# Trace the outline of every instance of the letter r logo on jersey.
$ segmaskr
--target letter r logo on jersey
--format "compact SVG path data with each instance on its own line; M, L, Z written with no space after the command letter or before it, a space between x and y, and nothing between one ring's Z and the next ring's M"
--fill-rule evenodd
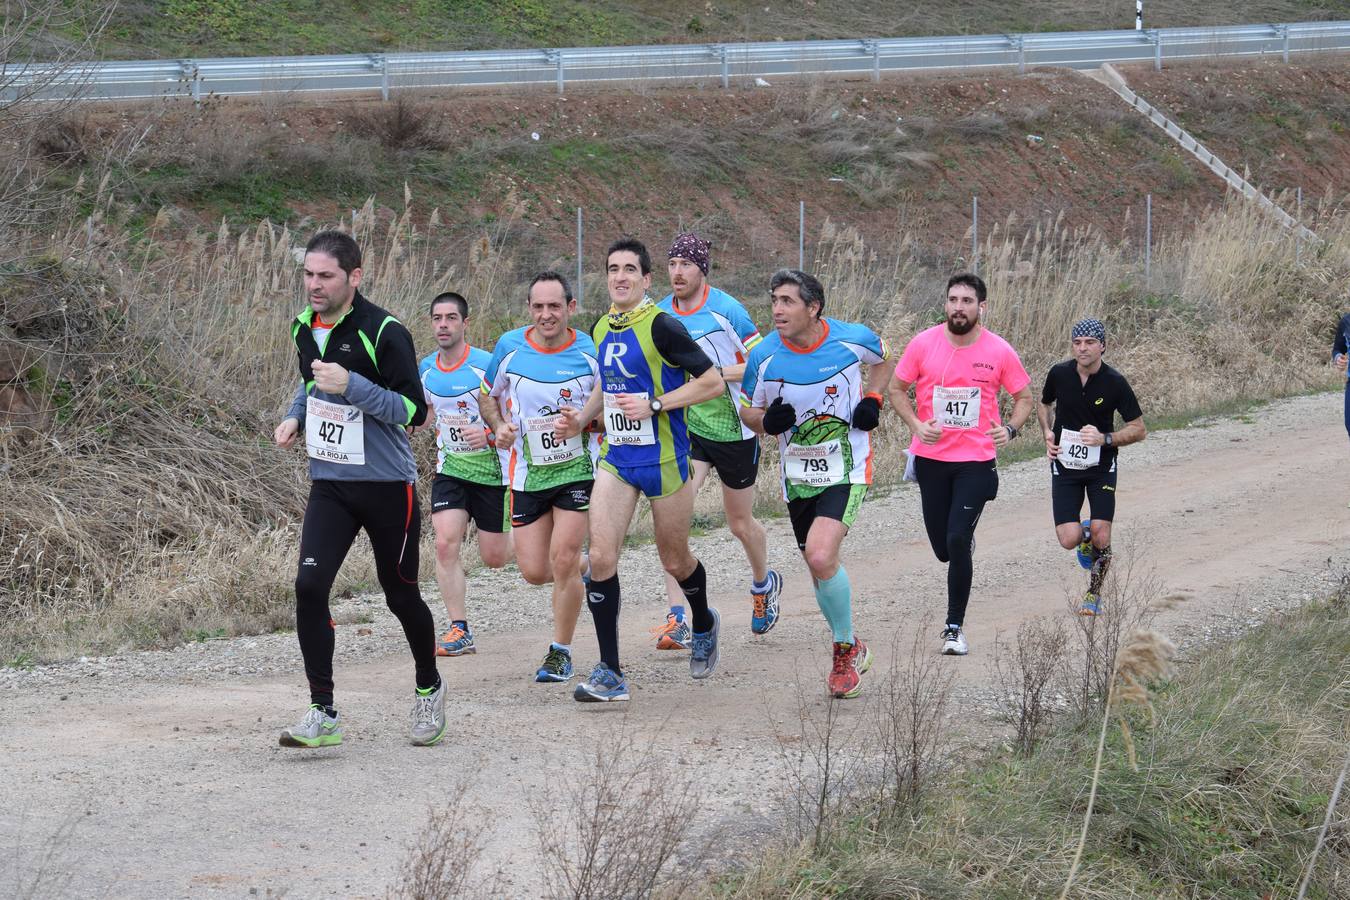
M605 348L604 368L615 368L628 378L637 378L636 374L628 370L621 360L627 352L629 347L621 341L616 340L606 343Z

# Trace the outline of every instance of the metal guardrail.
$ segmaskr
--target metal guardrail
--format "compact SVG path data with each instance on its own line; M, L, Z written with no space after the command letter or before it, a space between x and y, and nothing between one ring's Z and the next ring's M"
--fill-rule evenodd
M858 76L879 79L882 72L1047 66L1095 68L1104 63L1154 62L1233 56L1282 55L1350 50L1350 21L1198 28L823 41L323 56L230 58L93 63L56 70L38 65L0 71L0 99L52 100L78 98L112 100L266 94L271 93L352 92L378 93L387 99L391 91L407 89L553 85L561 93L566 85L661 80L705 80L728 87L735 81L810 75Z

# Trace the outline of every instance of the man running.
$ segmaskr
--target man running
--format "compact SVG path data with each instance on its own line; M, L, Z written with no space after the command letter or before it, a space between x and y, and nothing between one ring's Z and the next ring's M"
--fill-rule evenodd
M350 236L333 230L315 234L306 247L303 275L310 305L292 323L291 334L297 349L301 384L287 415L275 430L274 439L281 448L291 448L303 430L312 484L303 521L296 589L297 633L310 689L310 705L298 724L281 732L281 746L314 747L341 744L342 735L334 702L333 662L335 629L329 610L330 592L340 566L361 528L370 538L379 581L389 607L401 623L415 662L416 688L411 714L411 739L418 746L439 742L445 731L444 686L436 667L434 617L421 597L418 581L420 516L415 489L416 467L406 429L425 421L426 407L411 335L394 317L365 298L358 290L362 275L360 249Z
M977 275L962 273L948 279L943 322L916 335L905 348L888 390L895 408L912 433L909 461L920 487L922 511L930 543L937 558L948 565L948 621L942 635L944 654L965 655L969 649L963 630L973 574L974 533L985 503L996 498L998 483L996 451L1015 438L1033 410L1029 376L1010 344L980 324L987 297L985 284ZM1002 423L998 407L1000 387L1013 396L1013 408L1007 423ZM908 391L916 386L917 411Z
M1073 358L1052 366L1047 375L1038 412L1051 469L1052 505L1057 536L1064 549L1078 549L1080 561L1090 567L1089 586L1079 610L1084 616L1101 613L1101 587L1111 563L1111 534L1117 483L1117 448L1143 440L1147 434L1139 404L1125 377L1102 360L1106 345L1106 329L1098 319L1086 318L1073 325L1071 336ZM1080 516L1085 495L1090 505L1090 523L1086 534ZM1117 431L1114 426L1117 411L1125 424Z
M887 347L878 335L863 325L823 318L824 288L816 278L799 270L782 269L770 281L774 332L750 352L742 384L741 418L757 432L778 436L783 491L797 544L810 570L818 604L832 632L833 660L826 688L834 698L855 698L861 691L861 677L871 665L871 650L854 634L849 576L840 561L840 547L860 509L872 474L870 433L879 423L883 389L889 375Z
M580 564L595 473L589 437L576 433L564 438L555 431L561 410L581 408L595 390L598 368L592 339L569 326L577 305L566 278L548 270L535 276L528 289L528 311L532 324L506 333L498 340L484 377L486 395L479 404L485 420L494 427L497 447L511 449L509 468L512 489L511 520L517 563L525 580L534 585L552 583L553 638L535 675L535 682L567 682L573 674L572 641L584 594Z
M435 569L440 593L451 624L437 644L437 655L453 657L477 652L466 609L466 580L459 553L471 519L477 525L479 553L484 564L495 569L504 566L511 556L508 503L502 461L478 408L490 355L464 340L469 316L468 300L456 292L438 294L431 302L430 315L438 350L421 360L420 375L429 409L427 425L437 428L437 472L432 488L432 522L435 535Z
M1347 374L1347 353L1350 349L1350 314L1344 314L1339 322L1336 335L1333 342L1332 355L1333 364L1342 374ZM1344 394L1344 420L1347 433L1350 434L1350 377L1347 377Z
M683 409L722 394L726 387L709 359L674 317L659 310L646 294L651 282L651 261L646 246L632 238L623 238L610 245L606 255L607 286L612 306L594 327L603 390L592 395L583 410L563 409L567 435L578 434L583 424L603 412L606 436L595 484L589 555L591 571L588 598L596 629L601 658L586 681L577 685L573 696L580 702L629 700L618 652L619 583L618 558L640 495L650 498L657 549L664 569L675 578L689 606L692 620L690 671L694 679L710 677L718 662L719 613L708 605L705 569L687 545L694 495L689 488L689 442Z
M661 310L676 317L712 361L725 384L721 395L688 408L685 414L690 443L692 493L696 496L710 471L716 468L721 484L723 504L728 528L742 545L751 569L752 633L765 635L778 621L782 578L767 566L767 535L753 514L754 488L759 466L759 439L738 417L738 396L747 353L762 340L759 333L740 301L707 283L710 244L693 233L678 234L668 252L668 269L672 292L657 304ZM658 629L658 649L688 648L691 635L677 581L667 573L666 586L671 605L665 625Z

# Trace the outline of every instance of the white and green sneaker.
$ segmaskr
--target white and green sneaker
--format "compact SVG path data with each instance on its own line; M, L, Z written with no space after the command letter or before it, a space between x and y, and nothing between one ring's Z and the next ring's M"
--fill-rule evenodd
M414 702L410 714L412 744L419 746L429 746L438 742L443 736L446 729L445 702L445 682L443 678L435 689L416 689Z
M341 745L342 735L336 715L329 716L323 706L318 704L311 704L298 724L282 731L279 740L280 746L287 747L312 748Z

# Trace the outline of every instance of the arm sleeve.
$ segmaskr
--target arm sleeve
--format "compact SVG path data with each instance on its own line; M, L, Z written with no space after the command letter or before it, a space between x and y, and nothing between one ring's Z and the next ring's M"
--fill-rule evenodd
M732 308L727 318L731 325L735 336L747 354L756 345L762 340L762 336L744 308L738 304Z
M287 412L284 418L296 418L303 429L305 423L307 407L307 389L305 384L301 383L298 387Z
M1143 415L1136 396L1128 382L1122 378L1121 395L1117 409L1125 422L1129 422L1139 418Z
M670 365L681 369L695 379L713 367L711 360L690 336L684 326L674 320L672 316L663 312L657 315L652 324L651 333L653 342L658 352Z
M377 419L398 426L419 426L426 420L427 406L423 387L418 376L418 367L411 335L401 323L392 320L384 328L376 348L376 356L380 370L390 387L385 389L357 373L349 373L349 384L344 396L351 403Z
M1340 319L1333 344L1332 353L1333 357L1340 355L1346 354L1350 340L1350 313Z

